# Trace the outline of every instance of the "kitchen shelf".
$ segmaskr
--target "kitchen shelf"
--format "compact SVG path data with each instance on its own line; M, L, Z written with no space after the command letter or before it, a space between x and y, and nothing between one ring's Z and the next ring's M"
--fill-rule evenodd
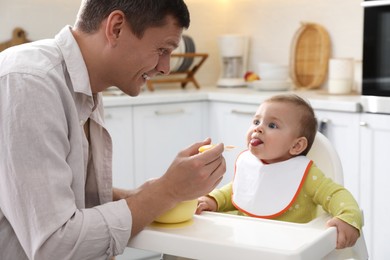
M154 84L178 83L180 83L183 90L189 82L193 83L198 90L201 87L195 78L196 73L208 57L208 54L204 53L176 53L171 55L171 58L175 59L180 58L194 58L194 64L188 69L184 71L180 71L172 72L166 76L158 76L147 81L147 87L150 91L154 91Z

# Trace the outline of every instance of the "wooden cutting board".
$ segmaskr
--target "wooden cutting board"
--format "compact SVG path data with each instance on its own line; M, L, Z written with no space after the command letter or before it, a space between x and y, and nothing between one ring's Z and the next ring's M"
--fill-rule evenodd
M25 31L21 28L15 28L13 31L12 37L11 40L5 41L7 42L0 43L0 52L6 49L7 48L17 45L25 43L30 42L26 37L26 35Z
M328 68L328 63L331 53L330 38L326 29L319 24L311 23L303 23L294 36L292 44L290 60L290 75L296 88L301 89L313 89L321 87L325 80L326 80Z

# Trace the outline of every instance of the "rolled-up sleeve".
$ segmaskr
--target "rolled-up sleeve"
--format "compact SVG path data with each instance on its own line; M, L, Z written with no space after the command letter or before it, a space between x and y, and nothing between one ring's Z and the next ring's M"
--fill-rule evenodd
M89 209L77 210L69 220L52 234L50 238L46 240L45 244L35 252L35 259L108 259L113 256L122 253L128 242L130 236L131 218L125 199L120 201L112 202Z

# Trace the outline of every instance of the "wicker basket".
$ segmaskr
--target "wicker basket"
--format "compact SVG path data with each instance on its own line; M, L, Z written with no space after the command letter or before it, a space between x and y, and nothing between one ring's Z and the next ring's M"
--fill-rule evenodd
M330 46L330 39L328 33L325 28L320 25L313 23L303 23L296 33L293 40L291 52L290 67L290 75L296 88L313 89L321 87L327 77L328 63L330 56L331 49Z

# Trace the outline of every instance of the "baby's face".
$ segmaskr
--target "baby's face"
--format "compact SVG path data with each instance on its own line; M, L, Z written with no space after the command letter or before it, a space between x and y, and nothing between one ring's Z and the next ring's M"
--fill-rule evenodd
M291 150L296 143L298 136L300 125L300 118L299 111L293 104L282 102L266 102L260 105L253 119L247 134L247 141L248 149L258 158L267 163L273 163L286 160L292 157Z

